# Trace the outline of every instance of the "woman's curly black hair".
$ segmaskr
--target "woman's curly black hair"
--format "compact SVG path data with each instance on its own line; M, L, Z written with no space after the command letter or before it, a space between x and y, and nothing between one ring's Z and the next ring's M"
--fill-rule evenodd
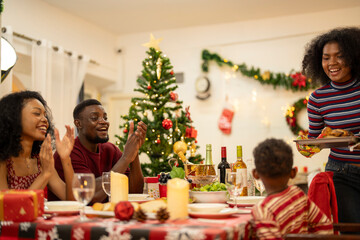
M54 130L53 128L51 112L46 102L43 98L38 92L32 91L23 91L19 92L13 93L4 96L0 101L0 162L8 159L11 157L17 157L22 150L21 139L22 130L21 119L22 110L25 105L29 100L36 99L40 101L43 105L47 114L46 116L49 124L49 128L47 129L47 133L53 134ZM39 154L42 141L34 141L32 149L32 156Z
M323 85L327 84L331 81L324 71L322 67L322 59L323 49L326 44L330 42L337 42L347 65L350 67L352 76L353 78L360 79L360 28L354 27L349 27L347 28L337 28L332 30L313 39L306 47L305 53L304 57L302 61L302 73L314 81Z
M257 172L262 175L268 177L272 177L276 178L288 175L291 172L293 164L293 155L291 147L281 139L270 138L258 144L258 145L253 151L255 162L255 167Z

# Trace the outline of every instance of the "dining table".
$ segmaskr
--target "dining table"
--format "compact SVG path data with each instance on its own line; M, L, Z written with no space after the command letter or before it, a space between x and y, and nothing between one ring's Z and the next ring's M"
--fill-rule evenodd
M182 240L189 239L204 240L217 239L222 240L239 239L243 232L246 224L251 217L250 212L242 213L239 212L223 218L209 218L203 217L197 218L191 217L181 220L167 220L162 223L155 219L148 219L142 222L133 219L129 221L121 221L114 217L105 218L96 216L91 218L84 222L79 222L79 215L59 215L46 218L42 216L31 222L22 222L0 221L0 240L5 239L36 239L45 240L60 239L65 240L69 239L78 240L86 239L93 240L119 239L160 240Z

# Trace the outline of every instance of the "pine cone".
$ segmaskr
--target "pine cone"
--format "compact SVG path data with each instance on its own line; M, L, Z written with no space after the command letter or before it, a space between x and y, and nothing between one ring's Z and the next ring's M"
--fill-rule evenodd
M156 214L156 219L160 221L158 222L164 223L168 218L169 220L169 212L166 210L168 209L163 207L159 209Z
M142 222L146 221L147 220L147 216L145 212L140 208L138 208L140 209L135 212L135 217L137 221Z

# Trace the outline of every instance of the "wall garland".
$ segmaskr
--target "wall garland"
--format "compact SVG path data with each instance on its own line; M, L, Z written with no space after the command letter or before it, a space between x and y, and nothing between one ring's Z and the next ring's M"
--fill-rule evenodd
M306 91L310 89L315 89L317 86L315 82L300 73L293 70L288 74L284 73L277 73L269 71L268 70L264 71L259 68L251 67L249 68L245 63L239 64L234 64L233 62L226 59L215 53L211 53L206 49L202 51L202 72L209 72L209 63L212 61L216 62L220 67L224 65L231 67L234 72L239 72L246 76L254 79L258 81L262 84L266 84L271 85L276 89L278 87L283 87L288 90L292 90L293 92L302 91ZM308 97L307 98L303 98L294 103L292 106L287 109L285 117L287 123L290 129L294 135L302 135L307 134L308 131L300 127L297 122L297 115L300 110L304 109L307 105Z

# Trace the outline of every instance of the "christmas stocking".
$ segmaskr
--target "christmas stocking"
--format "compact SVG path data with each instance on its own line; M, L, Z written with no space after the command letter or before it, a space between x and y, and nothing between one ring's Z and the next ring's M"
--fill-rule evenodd
M232 107L231 106L227 106L226 108L225 106L218 122L218 126L221 131L225 134L231 134L231 123L234 115L234 111Z

